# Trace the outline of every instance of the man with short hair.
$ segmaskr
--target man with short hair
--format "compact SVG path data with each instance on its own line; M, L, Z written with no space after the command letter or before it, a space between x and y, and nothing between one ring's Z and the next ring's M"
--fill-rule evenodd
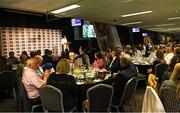
M113 83L114 91L112 100L112 104L114 105L118 105L120 101L122 98L123 92L126 84L132 77L137 76L137 72L135 66L132 64L130 55L126 54L122 54L124 55L121 55L120 59L120 63L122 68L121 69L118 73L114 73L113 76Z
M28 96L29 99L32 100L33 103L39 103L41 102L39 97L40 95L38 90L39 88L47 83L47 80L49 76L50 72L50 70L45 70L45 71L41 77L37 75L37 70L41 64L40 61L40 59L36 58L32 57L34 58L31 58L27 60L27 64L25 68L24 66L24 73L23 71L22 81L27 92Z

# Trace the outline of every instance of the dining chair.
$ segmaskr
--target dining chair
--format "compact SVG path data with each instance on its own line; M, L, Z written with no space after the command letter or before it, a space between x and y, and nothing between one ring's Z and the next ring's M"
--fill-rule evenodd
M111 104L113 93L114 90L112 86L104 84L98 84L88 89L86 95L87 93L87 98L89 102L89 106L87 110L87 112L110 112L111 108Z
M61 91L55 87L50 85L45 85L41 87L39 91L40 91L40 97L42 102L43 108L45 112L51 111L52 112L64 112L63 99L63 95Z
M16 95L14 85L14 76L13 72L8 70L3 70L5 71L0 72L0 90L6 91L10 97L13 90L13 95L15 98L16 100Z
M19 99L19 105L18 103L19 107L19 111L24 112L34 112L35 109L42 106L42 104L32 104L29 98L28 97L27 92L25 88L23 83L22 82L21 80L18 86L18 88L19 94L18 92L19 96L18 95Z
M159 82L160 85L162 82L162 78L164 74L164 73L166 70L168 66L166 65L168 64L160 63L156 65L155 68L155 74L158 78Z
M127 102L130 108L130 109L132 113L132 109L129 101L130 101L131 98L134 98L134 96L137 86L137 77L133 77L129 80L128 81L125 86L121 99L117 105L111 105L115 108L116 108L117 111L120 112L119 110L119 106L120 107L126 102ZM135 102L135 99L134 100Z

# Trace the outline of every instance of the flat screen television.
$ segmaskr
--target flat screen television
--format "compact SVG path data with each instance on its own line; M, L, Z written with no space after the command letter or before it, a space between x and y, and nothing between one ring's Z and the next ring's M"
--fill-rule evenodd
M140 32L140 28L132 28L132 31L133 33Z
M148 36L148 33L142 33L142 35L143 37Z
M96 38L96 35L93 24L89 21L84 21L84 22L82 26L82 34L83 38Z
M72 18L71 21L71 26L81 26L82 24L81 19L77 18Z

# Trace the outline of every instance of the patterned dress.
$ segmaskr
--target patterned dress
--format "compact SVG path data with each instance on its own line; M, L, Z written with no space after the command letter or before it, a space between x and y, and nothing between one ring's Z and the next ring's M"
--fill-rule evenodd
M166 112L180 112L180 98L179 100L176 96L176 85L174 81L170 80L165 80L162 84L160 90L160 98L164 106Z

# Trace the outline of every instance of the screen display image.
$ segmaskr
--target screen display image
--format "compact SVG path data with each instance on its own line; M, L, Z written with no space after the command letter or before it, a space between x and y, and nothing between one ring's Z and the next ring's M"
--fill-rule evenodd
M81 26L81 19L77 18L73 18L72 20L71 18L71 25L74 26Z
M132 32L140 32L140 28L132 28Z
M142 36L148 36L148 33L142 33Z
M83 27L83 37L86 38L95 38L96 36L95 29L94 31L94 26L91 24L84 24Z

